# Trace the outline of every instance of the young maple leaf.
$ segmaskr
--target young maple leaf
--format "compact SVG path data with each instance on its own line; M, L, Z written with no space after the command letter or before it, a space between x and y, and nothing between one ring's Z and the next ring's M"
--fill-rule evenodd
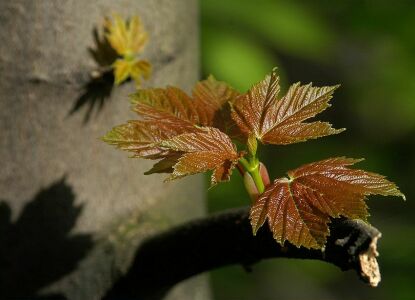
M394 183L387 180L384 176L366 171L346 168L346 167L362 160L339 157L308 164L288 172L289 178L280 178L275 180L256 201L249 212L254 235L267 219L268 224L276 240L283 245L286 240L298 247L303 246L307 248L322 248L326 242L326 238L329 233L328 225L331 217L335 218L340 216L344 216L352 219L357 218L365 220L368 215L367 207L364 201L367 195L376 194L386 196L390 195L405 198Z
M133 110L147 119L156 119L162 121L169 115L168 121L172 117L187 121L193 124L201 126L210 126L215 125L215 116L222 108L224 104L238 96L238 92L224 82L218 81L211 75L207 80L200 81L195 86L192 93L192 97L189 96L179 88L174 87L146 89L141 90L132 96L131 101L134 106Z
M228 181L233 170L239 159L243 153L238 154L235 146L227 135L216 128L211 127L207 127L193 133L187 133L179 135L169 140L166 140L160 143L161 147L181 153L176 163L172 166L173 172L169 180L183 177L188 175L214 170L211 179L212 186L222 181Z
M137 15L132 17L129 22L123 20L118 14L114 14L112 22L110 19L106 18L105 23L105 28L107 32L106 37L112 48L121 56L130 56L139 54L143 49L148 40L148 36L143 27L140 19Z
M225 124L224 122L229 121L223 119L224 115L218 113L222 112L225 104L229 101L233 101L240 94L226 83L222 81L217 81L211 74L207 80L200 81L194 87L192 95L194 100L197 104L197 109L198 109L200 125L207 126L222 127L221 125ZM230 120L229 115L228 118Z
M329 101L337 86L317 88L307 85L293 84L283 98L278 98L279 87L277 74L273 71L266 79L255 85L246 94L241 95L225 83L217 81L212 77L200 82L194 87L192 97L176 87L145 89L132 96L133 109L141 118L113 128L103 139L121 149L133 153L133 157L160 159L146 174L159 173L171 173L170 180L201 172L212 170L211 185L224 181L228 181L235 166L241 171L247 191L254 202L250 212L250 218L254 234L267 221L275 239L283 245L286 240L295 245L318 249L323 247L329 234L328 225L330 218L343 217L366 220L368 213L365 201L367 196L372 194L400 196L405 199L395 184L378 174L347 168L360 160L338 157L308 164L288 172L288 178L278 178L270 185L268 172L257 156L257 139L266 144L290 144L340 132L324 122L304 122L330 106ZM244 152L238 152L230 137L244 141L250 153L246 158Z
M119 85L130 77L136 82L136 86L139 87L141 86L141 76L145 79L149 78L151 74L151 66L149 62L144 60L135 60L117 59L113 65L114 71L115 85Z
M187 94L180 89L175 87L168 87L164 89L160 88L148 89L144 89L140 90L135 94L131 96L131 102L133 105L133 110L145 119L165 123L173 124L176 122L186 122L192 125L199 125L199 113L196 106L197 106L196 102L191 99Z
M229 137L218 129L203 127L213 124L216 113L221 110L222 105L236 96L237 92L223 82L217 81L212 76L205 80L200 82L194 87L192 97L179 89L174 87L147 89L139 90L131 99L133 110L143 119L134 121L115 127L103 137L104 141L126 151L132 152L134 157L153 159L162 159L144 174L161 173L173 173L172 179L195 173L213 170L212 184L227 180L239 157ZM176 143L193 138L200 139L199 149L195 143L180 148ZM197 158L203 159L198 166L194 165L191 169L190 164L196 162ZM213 145L205 145L209 142Z
M314 87L310 84L306 85L294 84L290 87L286 95L279 100L278 95L280 89L279 82L279 78L274 69L273 72L262 81L253 86L247 93L237 98L232 105L232 117L246 138L253 136L265 144L289 144L317 138L328 135L339 133L345 129L334 130L329 123L319 121L308 123L303 122L321 112L330 106L329 101L332 97L333 92L339 86L323 87Z
M112 22L110 19L106 19L105 25L106 33L106 37L110 45L117 53L120 57L114 62L112 66L114 69L115 84L119 85L130 77L136 82L137 87L139 87L141 82L141 77L148 79L151 73L151 66L149 62L144 60L140 60L137 56L141 53L148 39L148 36L144 29L138 16L132 17L128 22L123 20L119 15L115 14Z
M150 121L143 121L135 120L115 127L102 138L105 142L118 148L133 153L133 157L138 157L152 159L159 159L170 155L170 151L160 148L159 143L164 140L166 140L183 133L197 131L197 128L184 122L179 124L176 123L176 126L167 126Z

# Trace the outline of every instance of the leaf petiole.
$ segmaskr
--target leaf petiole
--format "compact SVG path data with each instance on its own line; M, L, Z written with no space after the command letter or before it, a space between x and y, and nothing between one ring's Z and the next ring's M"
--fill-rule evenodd
M244 168L251 176L260 195L264 192L265 188L263 180L260 173L260 164L258 158L255 156L253 156L248 159L244 157L240 158L239 161Z
M241 157L239 160L239 161L244 168L246 172L247 171L249 172L251 168L251 164L250 163L245 157Z
M261 194L264 192L265 188L262 178L259 171L260 166L258 162L258 164L257 166L252 173L251 171L250 173L258 190L259 194Z

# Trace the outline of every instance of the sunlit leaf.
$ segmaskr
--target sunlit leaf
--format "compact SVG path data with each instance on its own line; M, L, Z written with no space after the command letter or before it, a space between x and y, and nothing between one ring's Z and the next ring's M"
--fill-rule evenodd
M382 175L354 169L347 168L360 160L338 157L312 163L288 172L289 177L276 179L259 197L251 208L250 217L254 233L267 221L275 239L283 245L286 240L299 247L303 246L307 248L320 248L324 246L329 230L327 225L332 217L344 216L353 219L357 218L365 220L368 215L367 208L365 201L367 195L375 194L387 196L391 195L405 197L398 189L395 184L389 181Z
M132 65L130 71L130 75L131 77L135 82L138 89L141 85L141 78L148 79L149 79L150 76L152 71L152 67L150 63L148 61L144 60L136 60Z
M144 60L136 60L138 59L131 60L121 59L117 59L113 65L114 70L115 84L119 85L131 77L135 82L137 87L140 87L141 82L141 78L148 79L151 73L152 69L150 63Z
M143 27L140 19L137 15L133 17L128 21L123 20L119 15L115 14L113 17L113 21L107 18L105 24L106 33L106 37L112 48L115 49L120 56L130 56L139 54L143 50L144 46L147 42L148 36Z
M285 96L279 99L278 95L280 90L279 79L275 70L263 80L255 85L244 95L237 98L232 107L232 117L240 129L246 137L255 136L257 139L266 144L291 144L341 132L343 129L337 130L332 128L330 123L322 122L303 122L313 117L330 106L329 101L332 97L333 92L338 86L315 88L311 84L305 85L301 85L297 83L291 86Z
M123 20L120 16L115 14L113 20L107 19L105 25L107 41L120 57L111 65L114 69L115 84L118 85L131 78L135 81L137 87L141 86L141 78L148 79L151 73L151 66L149 62L138 58L138 56L142 51L148 39L148 36L144 29L138 16L134 16L128 21Z
M131 96L132 110L138 114L141 120L132 121L114 128L103 138L106 142L126 151L132 152L134 157L153 159L161 159L145 174L160 173L172 173L171 179L177 178L196 173L213 170L212 184L222 181L227 181L239 157L235 147L228 136L216 128L202 126L214 124L218 113L222 110L223 105L234 98L238 93L226 84L211 78L200 82L194 87L192 98L180 89L175 87L143 89Z
M133 157L138 157L154 159L163 158L171 153L168 150L160 148L159 144L161 141L169 139L184 132L190 132L197 129L191 126L187 127L177 126L171 126L167 127L157 123L149 121L129 121L128 123L115 127L103 137L103 140L109 144L113 145L120 149L133 153Z
M192 98L180 89L175 87L168 87L164 89L158 88L140 90L131 97L131 101L134 106L133 110L147 119L157 120L161 122L168 120L172 117L197 125L204 126L210 126L217 122L216 116L222 109L225 103L235 98L239 93L224 82L218 81L211 76L206 80L197 83L193 90ZM221 121L224 122L223 118Z
M168 150L171 150L184 153L173 167L173 172L170 179L174 179L197 173L205 172L209 170L213 170L211 181L212 185L222 181L228 181L232 171L236 164L240 156L237 151L234 145L228 136L216 128L207 127L197 132L183 134L162 142L161 146Z
M195 102L184 92L180 89L175 87L168 87L164 89L159 88L139 90L137 93L131 96L131 103L134 105L133 110L146 119L156 120L162 122L164 122L171 119L171 117L194 124L199 124L199 117Z
M114 63L113 65L114 71L115 84L118 85L127 80L130 75L131 71L131 64L130 62L123 59L117 59Z

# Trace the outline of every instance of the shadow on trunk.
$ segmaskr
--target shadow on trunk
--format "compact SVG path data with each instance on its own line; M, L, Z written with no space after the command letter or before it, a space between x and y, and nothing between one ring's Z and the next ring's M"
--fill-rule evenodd
M0 299L66 299L61 295L37 296L37 292L51 283L56 281L74 270L80 260L84 258L93 245L92 237L87 234L70 234L82 210L82 206L75 206L75 196L70 186L65 181L65 177L45 188L39 191L33 199L25 206L15 222L11 220L12 211L5 201L0 201Z
M86 109L83 120L85 124L89 122L94 112L98 114L104 106L107 100L109 100L114 86L114 75L111 66L117 57L117 53L115 51L109 44L105 37L99 34L98 28L94 28L93 32L94 42L95 44L94 48L89 48L88 52L95 62L97 66L97 70L90 75L90 79L83 86L79 95L69 113L69 115L73 115L85 107Z

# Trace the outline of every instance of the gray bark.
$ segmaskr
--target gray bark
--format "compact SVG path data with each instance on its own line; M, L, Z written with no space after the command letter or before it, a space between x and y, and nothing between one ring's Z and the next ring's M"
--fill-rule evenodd
M91 81L91 72L98 67L88 49L96 47L93 32L102 27L103 17L116 12L126 17L137 14L142 18L151 40L142 56L152 63L155 72L145 86L177 85L188 91L198 78L198 43L197 2L192 0L122 1L103 0L95 1L43 1L18 0L0 2L0 163L0 244L0 297L16 298L53 295L57 298L78 299L100 299L118 278L128 270L136 250L145 238L192 218L205 215L203 178L197 176L170 183L162 183L163 175L143 176L143 172L150 167L151 162L128 159L126 154L109 147L99 140L111 127L136 117L129 110L128 95L134 91L134 84L130 83L114 88L105 82ZM181 284L167 295L167 299L209 299L209 291L206 278L200 276Z

